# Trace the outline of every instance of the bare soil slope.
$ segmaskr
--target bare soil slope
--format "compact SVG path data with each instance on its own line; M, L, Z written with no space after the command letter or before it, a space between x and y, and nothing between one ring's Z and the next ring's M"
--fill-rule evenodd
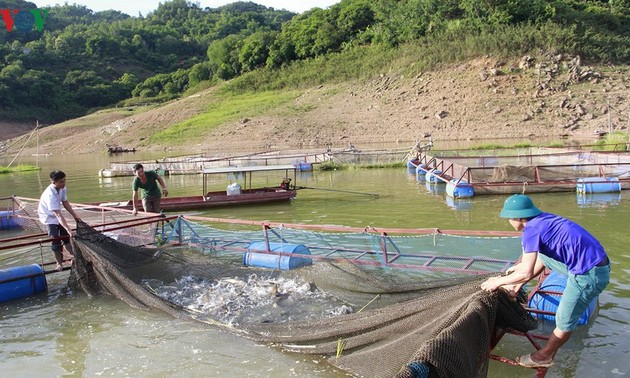
M39 136L40 148L54 154L103 152L112 145L143 150L159 150L184 147L189 150L202 152L257 151L265 149L334 147L378 143L401 143L405 146L430 134L436 140L465 140L504 138L508 144L515 139L531 137L568 137L612 130L627 131L630 122L629 67L590 67L583 65L578 57L556 56L537 61L530 57L504 62L489 58L479 59L435 72L426 72L413 77L406 77L393 73L383 73L368 82L322 86L306 90L291 104L263 115L225 124L211 131L201 140L175 140L167 145L148 145L146 138L156 131L167 128L201 112L208 104L212 89L148 110L119 109L99 113L43 129ZM6 135L0 122L1 140Z

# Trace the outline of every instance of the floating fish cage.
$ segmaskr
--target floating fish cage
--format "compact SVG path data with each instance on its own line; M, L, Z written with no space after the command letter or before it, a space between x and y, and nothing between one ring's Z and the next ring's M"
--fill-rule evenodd
M47 291L47 285L46 275L57 271L47 271L47 266L54 266L56 262L45 262L53 257L49 246L53 239L47 236L37 213L38 199L25 198L13 196L0 199L3 203L3 209L16 209L0 211L0 237L0 251L3 257L3 262L0 272L0 302L8 301L31 296ZM77 204L72 205L82 219L93 224L112 222L118 222L116 234L110 234L116 239L132 245L142 245L156 242L156 229L154 220L148 221L144 218L157 219L160 215L150 216L140 214L136 216L126 213L98 210L93 210L94 206L88 206ZM140 223L145 222L143 227L132 227L126 226L129 222ZM104 236L109 232L105 231Z
M423 152L418 157L416 175L421 174L419 170L426 171L427 181L453 183L447 194L456 198L468 198L475 195L494 194L507 194L522 193L525 187L526 193L547 192L561 192L576 191L580 193L599 193L616 192L630 188L630 154L626 152L609 153L537 148L526 149L519 149L517 155L509 155L506 150L499 154L495 151L488 151L493 156L479 155L465 155L463 150L456 153L452 151L432 151L433 156Z
M275 346L289 351L334 356L338 350L337 339L353 344L370 337L369 342L361 344L360 358L348 365L333 357L328 361L343 369L368 375L374 374L373 359L383 354L382 345L394 346L386 357L392 366L379 366L379 376L391 376L401 369L416 369L422 362L409 360L426 343L437 346L438 350L453 350L453 345L432 342L442 325L459 336L450 339L458 341L468 337L476 357L463 356L482 365L501 335L481 347L472 332L485 336L484 316L477 316L477 312L490 311L486 306L493 302L490 294L479 289L480 282L489 274L506 271L521 254L519 233L513 232L424 229L389 229L289 224L183 216L135 218L119 212L91 209L77 205L80 217L92 224L80 223L77 228L75 267L90 260L95 275L106 283L115 282L127 289L108 291L131 305L145 304L149 307L248 337L258 342L273 342ZM11 268L11 277L2 277L4 283L36 279L39 287L22 295L33 295L45 286L44 271L37 266ZM496 325L499 329L513 329L522 332L533 329L523 307L508 298L501 302L524 314L520 319L527 323ZM25 241L0 240L0 249L24 245ZM146 235L145 239L132 244L127 243L129 235ZM450 321L425 323L424 319L441 317ZM287 332L296 332L289 341L281 340ZM407 353L402 362L389 356ZM347 349L343 357L355 357L353 349ZM126 274L134 274L134 279L117 281ZM467 321L452 321L456 313ZM140 265L144 277L135 279ZM496 317L518 321L515 317ZM412 341L407 335L416 331ZM457 356L441 353L450 359ZM43 243L35 237L32 243ZM456 323L464 327L453 328Z
M399 163L407 158L408 148L400 149L401 148L388 149L370 149L362 150L351 147L347 149L339 151L333 151L329 152L330 160L336 163L345 164L369 165L372 164L388 164ZM406 166L410 167L409 162Z

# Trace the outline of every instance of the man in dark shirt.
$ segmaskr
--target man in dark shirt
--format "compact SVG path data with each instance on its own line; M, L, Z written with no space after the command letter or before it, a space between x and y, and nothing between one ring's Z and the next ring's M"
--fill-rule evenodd
M162 193L158 186L158 182L162 188L165 198L168 194L168 191L162 178L154 171L147 171L145 172L142 164L136 164L133 168L135 176L133 183L133 194L132 198L133 210L133 215L137 214L138 190L141 189L142 195L142 204L145 212L160 213L160 204Z

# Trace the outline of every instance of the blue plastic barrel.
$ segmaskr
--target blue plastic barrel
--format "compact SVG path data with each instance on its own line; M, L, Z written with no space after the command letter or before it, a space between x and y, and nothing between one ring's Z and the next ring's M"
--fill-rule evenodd
M408 168L410 169L414 169L414 170L418 167L419 163L419 160L417 159L411 159L413 160L408 160L407 165Z
M36 264L26 266L16 267L5 269L0 269L0 302L4 302L15 299L31 296L47 290L47 284L43 268Z
M427 172L427 177L429 182L437 184L442 183L444 182L440 179L438 178L440 174L441 176L442 171L437 169Z
M621 191L621 185L618 178L596 177L591 177L587 178L578 178L576 186L576 191L579 193L612 193Z
M18 228L22 228L20 221L21 220L14 215L18 212L10 211L0 211L0 230L6 230Z
M420 164L415 168L416 180L422 182L424 182L426 178L426 174L428 170L427 166L424 164Z
M472 198L474 195L474 188L468 183L464 181L459 181L459 184L457 179L452 179L447 183L446 188L446 194L454 198Z
M426 175L426 174L429 169L425 164L420 164L415 168L416 170L416 175Z
M539 310L556 313L560 299L560 295L544 294L535 293L529 301L529 307ZM564 275L553 270L552 273L545 279L541 285L540 290L559 292L563 292L566 287L567 276ZM578 325L584 325L589 322L591 315L594 315L597 304L597 298L595 298L578 321ZM539 319L555 320L555 316L544 314L532 314Z
M249 244L243 259L245 266L251 266L271 268L285 270L291 270L312 264L312 259L294 256L279 255L266 253L267 249L266 245L264 241L257 241ZM269 243L269 251L285 253L293 253L303 255L311 255L310 251L306 246L302 245L282 243Z
M300 162L302 163L296 163L295 166L296 167L298 171L312 171L313 169L312 163L304 162Z

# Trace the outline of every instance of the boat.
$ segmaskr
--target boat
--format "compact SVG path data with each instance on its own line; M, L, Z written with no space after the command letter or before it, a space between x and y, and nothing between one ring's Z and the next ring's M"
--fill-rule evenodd
M202 170L203 184L202 195L178 197L162 197L160 206L163 211L195 210L221 206L258 204L290 200L296 197L297 192L295 185L280 184L276 187L252 187L252 173L276 171L284 171L286 179L291 179L295 182L297 167L293 165L271 165L267 166L223 167ZM237 183L230 184L225 191L208 191L208 177L219 174L228 174L243 175L244 186ZM131 199L124 201L117 201L93 203L87 204L91 206L130 210L133 208ZM290 180L283 180L284 183Z
M124 153L131 152L136 152L136 149L134 148L126 148L118 146L110 146L107 151L109 155L114 154Z

